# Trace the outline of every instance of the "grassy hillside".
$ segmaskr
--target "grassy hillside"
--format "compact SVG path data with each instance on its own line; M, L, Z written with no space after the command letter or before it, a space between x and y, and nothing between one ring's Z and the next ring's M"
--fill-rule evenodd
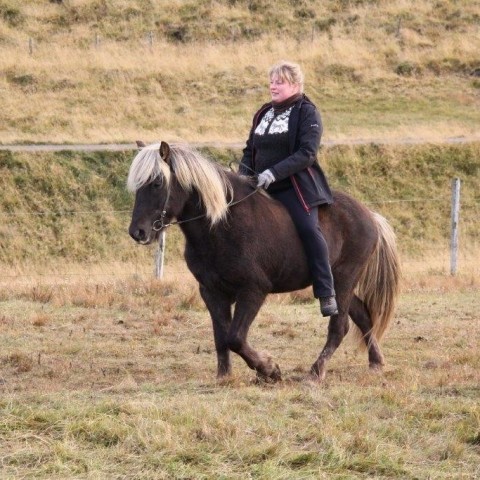
M126 242L130 199L125 189L125 178L131 157L130 153L102 154L77 154L69 152L61 152L53 154L13 154L9 152L0 152L0 167L2 171L1 194L2 228L1 256L3 262L18 262L36 259L42 261L59 257L78 261L114 257L118 255L116 247L118 241L125 246ZM117 260L127 260L121 257Z
M125 179L134 151L85 153L67 152L26 154L22 153L0 152L0 263L9 265L34 264L50 264L55 261L88 263L105 262L129 262L152 254L147 249L136 247L127 234L133 198L125 189ZM450 226L450 182L455 175L462 178L461 248L478 248L480 229L478 221L480 198L480 142L463 146L412 146L398 147L388 146L335 147L322 150L320 161L327 172L332 186L350 193L387 217L397 232L401 250L410 255L423 255L427 251L448 245ZM167 258L177 258L183 247L178 230L173 229L169 235ZM241 155L238 150L204 150L207 155L225 164Z
M253 110L267 98L266 73L272 63L284 57L301 63L306 73L306 91L321 109L325 119L325 139L366 138L424 137L433 140L443 137L478 134L480 123L480 80L470 74L480 66L478 29L480 5L479 0L389 0L320 0L306 1L280 0L274 3L261 0L150 1L69 0L17 2L13 0L0 0L0 142L91 142L132 141L137 138L196 141L241 141L246 137Z

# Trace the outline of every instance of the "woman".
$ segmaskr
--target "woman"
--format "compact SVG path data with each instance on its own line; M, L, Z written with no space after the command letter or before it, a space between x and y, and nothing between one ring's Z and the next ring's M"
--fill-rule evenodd
M322 316L330 316L338 313L332 274L328 259L328 248L319 226L318 208L333 203L332 195L324 175L317 161L316 155L320 144L322 125L320 115L314 104L303 93L303 83L304 77L299 65L283 61L273 66L269 71L271 101L261 107L254 117L253 123L240 166L240 173L246 175L258 174L258 187L264 187L270 195L284 204L293 219L306 252L313 281L314 297L320 299L320 308Z

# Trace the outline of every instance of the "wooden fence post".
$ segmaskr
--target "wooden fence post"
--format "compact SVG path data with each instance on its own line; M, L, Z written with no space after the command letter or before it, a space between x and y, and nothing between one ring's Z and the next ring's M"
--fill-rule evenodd
M166 233L164 229L160 234L159 243L157 251L155 255L155 277L161 279L163 278L164 268L165 249Z
M452 193L451 216L451 237L450 248L451 252L450 263L450 272L452 276L456 275L457 271L458 243L458 225L459 221L460 201L460 183L461 183L459 178L454 178L452 181Z

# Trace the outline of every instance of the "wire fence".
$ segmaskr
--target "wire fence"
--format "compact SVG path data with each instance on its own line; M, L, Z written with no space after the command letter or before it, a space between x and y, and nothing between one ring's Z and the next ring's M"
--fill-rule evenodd
M120 278L140 276L145 277L162 277L164 270L168 271L168 263L181 258L183 247L183 238L178 227L168 230L163 250L157 245L147 248L135 244L129 237L127 231L131 210L99 210L95 211L81 210L59 210L55 211L29 212L25 211L0 212L0 219L8 219L0 229L0 251L17 238L24 236L29 223L25 218L45 218L51 216L71 224L71 218L88 216L97 217L100 224L107 224L113 217L117 224L113 236L118 239L113 247L111 240L110 247L115 251L104 259L100 258L93 244L90 256L83 254L74 260L69 259L70 240L67 234L58 236L54 245L50 247L51 257L33 248L25 249L18 259L11 261L4 253L0 277L0 282L4 284L13 281L27 281L31 280L44 281L51 279L65 281L82 278ZM422 205L434 202L439 208L443 233L441 241L423 236L422 241L418 241L414 249L403 257L418 263L428 258L424 268L448 273L452 268L452 247L451 242L453 227L457 227L458 246L455 259L460 273L464 273L466 266L469 271L480 273L478 247L480 243L478 219L480 218L480 207L473 205L461 206L457 223L453 226L453 199L447 194L429 198L394 198L363 202L370 208L385 216L394 227L402 221L396 215L395 207L404 206L401 210L417 214ZM415 231L404 230L398 239L400 251L405 251L405 246L415 235ZM58 259L54 252L62 252L63 260ZM96 235L95 227L87 229L92 235ZM91 241L86 232L82 241L87 242ZM165 258L167 262L166 270L163 265Z

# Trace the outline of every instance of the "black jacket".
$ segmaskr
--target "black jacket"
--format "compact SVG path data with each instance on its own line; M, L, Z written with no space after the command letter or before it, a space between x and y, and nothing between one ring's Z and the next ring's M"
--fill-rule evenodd
M331 192L324 174L317 161L317 152L319 148L323 129L320 115L316 107L304 94L295 104L289 118L289 147L290 155L270 168L277 181L289 177L300 201L307 211L311 207L324 204L331 204L333 201ZM266 112L272 107L272 103L267 103L255 114L251 131L244 150L239 172L245 175L251 175L256 172L255 161L254 131Z

